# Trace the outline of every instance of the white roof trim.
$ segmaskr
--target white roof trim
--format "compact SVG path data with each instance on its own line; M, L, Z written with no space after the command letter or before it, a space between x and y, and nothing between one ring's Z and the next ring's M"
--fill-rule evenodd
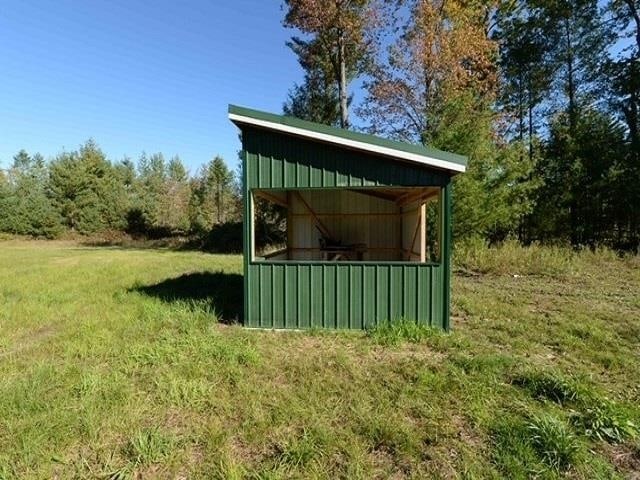
M466 172L466 166L460 164L413 153L401 151L391 148L374 145L367 143L343 138L328 134L310 131L308 130L279 123L266 121L232 113L229 113L229 119L235 121L282 132L351 148L363 151L405 160L415 163L457 172Z

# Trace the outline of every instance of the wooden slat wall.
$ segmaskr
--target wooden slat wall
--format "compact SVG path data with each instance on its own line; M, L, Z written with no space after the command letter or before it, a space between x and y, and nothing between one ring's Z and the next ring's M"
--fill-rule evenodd
M345 244L364 243L370 249L364 256L364 260L400 260L399 248L400 222L399 209L394 202L363 194L346 190L306 190L299 193L335 238ZM288 227L292 230L292 242L289 246L291 260L320 260L321 256L319 251L309 249L318 249L320 236L313 217L296 195L291 195L289 208L291 213ZM381 216L372 216L371 213L384 214ZM340 217L334 214L345 214L349 216Z

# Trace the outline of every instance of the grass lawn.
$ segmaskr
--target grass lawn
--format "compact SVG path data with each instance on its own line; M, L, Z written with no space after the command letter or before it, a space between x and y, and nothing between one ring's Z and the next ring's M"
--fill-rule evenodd
M640 261L585 254L553 273L506 272L496 268L464 268L453 278L453 334L445 335L403 324L367 332L288 332L256 331L216 321L216 315L232 321L241 305L241 257L185 252L84 247L75 243L12 241L0 242L0 478L558 478L640 478Z

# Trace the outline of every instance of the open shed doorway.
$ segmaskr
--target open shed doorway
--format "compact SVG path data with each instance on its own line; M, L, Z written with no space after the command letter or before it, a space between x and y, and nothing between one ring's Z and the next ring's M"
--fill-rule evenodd
M408 187L398 188L376 187L363 188L257 189L251 191L252 216L251 239L252 260L270 262L365 262L370 261L439 263L440 259L441 239L441 189L437 187Z

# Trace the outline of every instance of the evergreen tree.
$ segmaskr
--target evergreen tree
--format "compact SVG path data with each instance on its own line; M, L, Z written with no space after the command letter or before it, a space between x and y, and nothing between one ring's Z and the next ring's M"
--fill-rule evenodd
M50 201L45 188L46 176L46 165L41 155L36 154L31 157L25 150L21 150L15 157L4 183L0 188L0 209L3 213L0 228L7 232L22 235L41 236L52 238L61 233L61 226L60 219Z
M189 210L189 202L191 194L187 171L179 157L176 154L169 162L167 168L167 175L166 186L163 197L160 203L160 207L163 213L161 225L173 232L185 233L190 229Z
M541 18L537 9L528 5L526 0L514 3L506 3L496 12L497 26L495 36L500 46L501 89L498 98L507 118L515 118L515 137L522 143L528 143L529 158L533 160L535 139L541 123L540 107L551 89L553 76L555 69L548 61L547 56L555 37L554 31L549 31L549 24Z
M304 41L295 37L287 44L298 57L299 62L305 72L303 84L296 84L289 92L287 100L283 107L284 113L301 119L334 126L340 125L340 102L339 93L331 71L331 62L322 46L319 40ZM351 78L355 72L349 72Z
M166 213L162 207L162 200L166 198L167 180L167 166L164 157L162 153L155 153L148 157L144 152L140 158L138 164L138 175L136 193L136 200L135 209L140 212L141 218L145 231L153 228L157 229L164 225L163 217Z
M210 230L213 225L221 224L234 219L233 211L234 201L234 176L220 155L216 157L203 167L194 182L190 206L192 227L196 230L203 231Z
M54 203L68 228L81 233L92 233L110 229L122 229L125 225L125 215L128 205L125 185L123 179L118 177L117 172L94 141L89 140L76 152L62 153L52 163L49 170L49 188Z
M291 107L299 108L301 99L307 94L306 105L302 110L305 114L311 111L315 116L323 112L323 117L332 120L327 114L332 112L333 104L333 90L326 85L327 79L332 78L338 98L339 121L341 128L350 128L348 108L349 98L348 86L351 80L367 70L367 62L370 49L366 35L366 27L375 16L375 2L368 0L333 0L329 1L307 0L285 0L287 11L283 22L286 27L295 28L311 38L308 42L295 37L289 45L299 57L300 62L308 73L304 85L308 87L320 86L324 88L317 94L326 101L332 101L323 106L316 103L316 92L306 92L298 87L294 88Z

